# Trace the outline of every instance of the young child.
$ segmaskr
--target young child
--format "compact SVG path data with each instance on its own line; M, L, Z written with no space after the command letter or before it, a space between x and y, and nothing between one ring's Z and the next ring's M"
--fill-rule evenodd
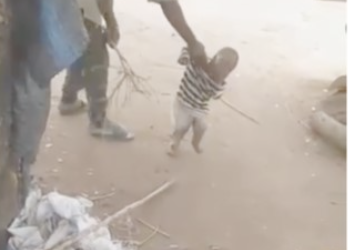
M176 155L182 139L192 126L193 131L192 146L197 153L201 153L202 151L200 144L207 127L206 121L206 117L208 110L208 105L210 100L220 98L225 86L225 80L230 73L234 70L237 65L239 57L237 51L229 47L225 47L219 51L209 62L205 70L196 66L189 56L187 48L184 48L178 61L182 65L186 65L186 70L182 79L180 87L175 99L173 108L174 130L170 147L169 155L174 156Z

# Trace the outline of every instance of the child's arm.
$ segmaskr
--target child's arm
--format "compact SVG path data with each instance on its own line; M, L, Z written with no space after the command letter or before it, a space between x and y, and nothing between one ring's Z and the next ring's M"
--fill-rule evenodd
M178 63L181 65L185 65L184 66L188 65L191 59L190 60L190 55L188 49L189 48L184 47L182 50L180 55L178 59Z

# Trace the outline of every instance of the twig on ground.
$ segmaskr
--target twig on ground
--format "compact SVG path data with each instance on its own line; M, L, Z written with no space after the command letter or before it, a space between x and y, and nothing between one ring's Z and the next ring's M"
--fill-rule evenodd
M68 238L63 242L49 249L50 250L63 250L67 249L85 237L86 237L92 233L95 232L101 228L106 226L112 222L112 221L120 218L126 214L148 202L157 196L170 188L175 182L174 180L167 182L154 191L143 198L137 201L126 206L122 209L110 216L106 218L101 222L96 225L86 229L77 235ZM42 249L36 249L39 250L44 250Z
M111 193L107 193L99 196L95 196L88 199L92 201L93 201L93 202L109 198L114 196L115 194L115 192L109 192Z
M136 219L136 220L145 226L151 229L152 230L157 230L157 232L167 238L171 238L169 234L159 229L161 228L157 227L156 227L145 221L139 218Z
M140 247L144 245L154 237L159 232L159 228L155 228L155 230L145 239L139 243L138 247Z
M310 131L311 130L309 125L307 124L309 123L303 120L298 120L298 124L304 128L305 130Z
M221 102L234 111L248 120L258 125L260 125L260 123L255 119L243 112L236 108L226 100L222 98L221 97Z
M121 240L126 243L123 244L127 246L132 246L139 247L141 243L139 241L131 240Z
M114 244L116 244L120 242L122 242L122 245L127 246L133 246L138 247L141 243L138 241L134 240L124 239L121 238L116 241L113 241Z

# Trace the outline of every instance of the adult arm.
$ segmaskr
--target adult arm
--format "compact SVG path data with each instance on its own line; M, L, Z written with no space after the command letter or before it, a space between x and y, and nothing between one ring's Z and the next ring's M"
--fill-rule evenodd
M97 1L99 9L99 10L103 17L106 23L107 29L107 34L108 44L113 48L115 48L120 38L120 34L119 32L117 20L114 13L113 8L113 0L99 0Z
M178 1L176 0L150 0L150 1L158 3L161 7L164 14L166 18L171 25L179 34L187 44L189 46L193 46L197 41L196 37L187 23L185 18L181 7Z
M177 0L149 0L150 2L154 2L159 3L161 7L164 14L166 18L171 25L179 34L186 43L187 43L191 58L199 65L205 68L207 63L207 58L205 52L204 46L199 42L191 29L187 23L182 10L181 6Z

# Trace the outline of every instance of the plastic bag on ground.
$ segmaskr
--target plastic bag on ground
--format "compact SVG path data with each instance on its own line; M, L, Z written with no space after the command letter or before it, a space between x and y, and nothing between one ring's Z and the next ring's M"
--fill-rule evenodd
M49 249L61 243L68 238L77 235L86 229L94 226L98 224L99 220L89 215L89 211L94 204L89 200L81 197L71 197L63 195L57 192L52 192L46 195L42 195L41 190L37 188L33 188L28 197L24 208L8 229L11 236L9 243L8 250L36 250L39 248ZM90 250L125 250L120 242L116 243L112 240L110 231L107 227L103 227L85 237L75 244L71 249Z

